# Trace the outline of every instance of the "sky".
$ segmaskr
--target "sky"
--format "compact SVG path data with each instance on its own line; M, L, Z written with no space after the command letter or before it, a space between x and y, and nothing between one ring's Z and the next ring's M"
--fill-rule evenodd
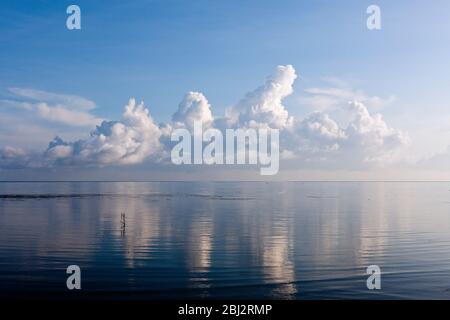
M168 151L167 136L173 128L187 126L193 116L215 128L224 128L222 118L232 112L241 115L229 127L268 126L280 130L282 159L276 179L339 180L435 180L450 178L450 90L450 30L448 1L375 1L202 1L47 1L4 0L0 4L0 180L49 180L222 179L260 179L252 168L192 167L175 167L164 163ZM381 8L381 30L368 30L366 9L373 3ZM77 4L81 10L81 30L67 30L67 6ZM109 133L116 129L124 131L115 137Z

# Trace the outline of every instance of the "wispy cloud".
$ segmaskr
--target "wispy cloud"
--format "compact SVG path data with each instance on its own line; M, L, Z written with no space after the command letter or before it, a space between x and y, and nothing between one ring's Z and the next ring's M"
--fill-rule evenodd
M56 134L60 134L67 138L72 138L88 135L88 130L104 121L92 113L97 104L88 99L74 95L59 94L26 88L11 88L7 91L10 93L5 99L0 99L0 145L7 145L29 149L43 148Z
M11 88L8 90L15 95L15 100L9 99L0 100L0 108L5 109L10 108L29 113L31 113L36 117L50 122L61 123L68 126L79 127L91 127L100 123L103 119L97 117L89 112L96 107L94 102L85 98L73 95L66 95L31 89Z
M39 90L27 88L9 88L9 91L18 97L27 98L35 101L42 102L46 102L50 104L58 106L62 106L67 109L84 110L86 111L94 109L96 106L95 102L85 98L76 95L60 94Z
M354 89L345 81L337 78L327 77L322 79L324 83L324 86L318 87L309 87L304 89L305 95L302 95L299 99L300 104L316 111L329 111L347 104L350 101L359 101L363 103L368 107L374 110L380 110L385 107L394 103L396 99L395 95L391 95L387 97L373 96L369 95L362 90Z

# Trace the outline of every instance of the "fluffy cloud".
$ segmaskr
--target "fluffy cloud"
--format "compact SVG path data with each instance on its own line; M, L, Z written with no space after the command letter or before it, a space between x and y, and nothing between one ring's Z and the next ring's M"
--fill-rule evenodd
M29 158L26 152L23 150L19 148L9 147L11 146L5 146L7 147L0 148L0 168L19 168L27 166L29 162Z
M317 158L323 158L325 154L335 151L340 148L340 143L346 139L345 131L332 119L326 114L318 112L314 112L306 117L302 120L296 120L292 128L288 130L282 131L280 145L282 152L283 158L288 159L305 159L309 160Z
M121 121L105 121L92 132L90 138L86 140L80 140L72 143L68 143L59 138L55 138L50 144L46 152L46 157L60 162L73 164L84 163L90 163L103 165L110 164L134 164L142 162L147 158L158 153L161 147L159 141L161 134L159 127L155 124L149 113L148 109L142 103L138 104L131 98L129 102L126 106Z
M228 115L232 125L248 127L267 126L273 128L280 129L288 127L292 124L293 118L288 116L288 112L282 103L283 99L292 94L294 81L297 77L295 70L291 64L286 66L278 66L275 74L269 77L264 85L249 93L235 106L228 111Z
M389 127L383 119L382 115L378 113L371 115L366 107L361 103L357 101L350 101L349 106L350 110L353 115L353 119L350 123L347 129L347 133L351 136L355 138L357 143L370 147L379 147L383 146L390 149L407 143L409 139L405 134L398 130Z
M309 137L311 140L324 141L337 141L345 139L346 137L344 130L340 128L338 124L334 120L330 118L328 114L318 112L314 112L306 117L306 118L299 123L298 128L300 135Z
M147 159L159 160L166 158L171 146L170 137L173 128L184 127L192 131L195 121L201 121L204 128L213 127L221 129L243 127L257 127L280 129L280 150L282 159L290 159L300 166L307 161L313 164L317 161L335 164L339 162L345 165L354 165L360 163L383 163L393 161L399 153L409 142L408 135L388 125L379 113L372 114L363 102L353 101L345 104L340 111L347 114L348 122L340 123L331 115L323 111L316 111L301 119L293 119L283 104L283 100L293 93L293 85L297 76L295 70L291 65L277 67L276 72L261 86L250 92L235 105L228 109L224 117L214 118L209 102L203 94L198 92L187 92L173 116L171 123L156 125L144 103L137 104L133 98L126 105L121 121L104 121L95 127L88 139L69 142L57 137L50 142L46 151L32 161L43 166L66 165L125 165L141 163ZM23 110L36 112L40 117L71 125L73 121L79 121L84 124L94 124L98 119L92 118L89 112L95 105L88 100L72 96L54 94L28 89L12 89L15 94L32 99L46 99L48 102L22 102L15 105ZM0 166L10 166L15 163L25 165L30 163L30 156L21 150L13 148L3 148L0 154ZM337 97L342 100L352 97L356 94L340 89L310 89L309 93L333 99Z
M210 127L214 119L211 111L211 107L208 101L205 96L201 93L197 92L188 92L183 99L178 108L172 119L177 126L186 126L189 130L193 130L194 122L201 122L204 128Z
M396 160L399 151L410 144L410 140L407 134L388 126L380 113L371 114L365 105L357 101L350 101L346 110L350 113L350 122L345 126L341 126L327 114L322 112L314 112L295 124L293 132L289 132L289 138L285 140L285 144L290 151L297 155L297 158L303 158L309 161L316 159L332 161L332 163L341 162L348 164L363 163L376 163L380 164ZM294 147L292 142L297 142Z
M356 101L349 102L350 111L353 116L352 120L345 131L349 138L347 144L348 148L358 150L365 161L389 161L397 150L402 147L407 146L410 142L408 135L402 131L389 127L383 118L381 114L377 113L373 115L370 114L366 106L361 103Z

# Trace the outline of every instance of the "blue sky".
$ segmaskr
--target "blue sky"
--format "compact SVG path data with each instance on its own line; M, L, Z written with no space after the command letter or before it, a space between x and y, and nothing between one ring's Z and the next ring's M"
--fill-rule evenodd
M185 92L191 90L199 90L205 93L216 109L233 103L249 89L255 86L278 64L293 64L305 80L315 81L320 77L330 75L353 79L375 94L409 94L412 86L420 86L430 94L437 91L436 85L449 84L448 76L437 72L450 66L446 60L450 47L447 15L450 5L445 1L437 1L431 8L426 1L377 1L382 8L383 28L381 32L369 32L365 27L367 1L343 1L337 4L326 1L268 1L261 5L261 1L135 1L130 3L122 1L2 1L0 73L0 87L29 87L84 96L96 101L103 116L117 116L130 96L144 99L151 107L156 118L166 121ZM82 31L68 31L65 27L66 9L70 3L77 3L82 10ZM433 69L434 82L425 81Z
M449 2L437 0L431 5L426 1L252 1L109 1L7 1L1 1L0 38L0 100L17 99L8 88L29 88L54 93L80 96L95 102L97 107L90 111L93 116L104 119L118 119L129 98L143 99L157 123L170 121L185 93L192 90L203 92L216 114L222 114L226 108L235 104L248 92L261 85L277 65L294 65L298 78L294 85L294 93L283 101L290 115L301 117L312 111L301 98L305 96L304 89L330 86L323 79L339 80L349 88L388 100L395 96L394 102L380 108L389 125L408 132L413 139L413 151L421 156L442 151L448 143L450 123L449 89L450 83L450 51ZM369 31L366 27L366 7L371 4L380 5L382 15L382 31ZM82 30L66 30L66 9L71 3L81 7ZM54 135L64 135L64 128L54 125Z

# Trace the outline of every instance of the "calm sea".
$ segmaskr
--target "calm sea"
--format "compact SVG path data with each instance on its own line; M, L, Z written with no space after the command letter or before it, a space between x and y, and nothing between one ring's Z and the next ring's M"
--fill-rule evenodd
M324 299L397 299L423 298L450 299L450 183L344 182L269 182L210 183L178 182L78 182L54 183L0 183L0 295L12 297L69 298L74 295L90 298L144 299L229 298ZM77 264L81 269L82 290L76 293L66 289L66 267ZM378 265L381 270L381 290L368 290L366 268L370 265ZM121 220L121 213L125 213L125 225Z

